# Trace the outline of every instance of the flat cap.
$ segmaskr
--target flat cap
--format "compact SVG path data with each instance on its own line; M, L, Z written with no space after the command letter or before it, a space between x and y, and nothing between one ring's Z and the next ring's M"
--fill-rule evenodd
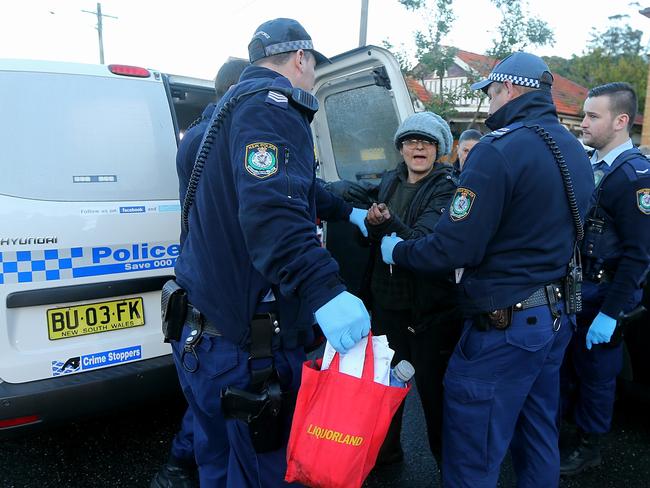
M521 52L516 52L505 58L497 64L487 78L471 85L472 90L481 90L486 91L489 85L493 82L503 82L507 80L511 81L513 84L528 87L550 90L553 81L553 77L546 63L539 57L529 53Z
M312 39L300 23L295 20L286 18L277 18L263 23L256 30L248 46L249 58L250 62L253 63L263 58L287 52L296 51L300 49L307 50L313 53L316 60L316 64L327 63L332 63L329 59L319 52L314 49Z

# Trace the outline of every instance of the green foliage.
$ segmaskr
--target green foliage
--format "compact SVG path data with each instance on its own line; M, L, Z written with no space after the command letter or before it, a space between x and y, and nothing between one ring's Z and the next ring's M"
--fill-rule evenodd
M415 33L415 42L417 63L413 68L408 61L408 56L403 48L397 51L390 42L384 40L383 45L394 53L404 74L419 79L424 86L424 78L430 79L433 74L437 86L432 100L425 107L448 119L456 113L455 108L462 99L484 95L470 91L470 84L475 80L471 79L465 84L453 90L444 86L443 81L445 75L454 62L458 49L443 45L444 38L451 30L455 17L453 10L453 0L398 0L407 10L421 14L427 19L427 29ZM498 58L503 58L512 52L530 45L539 46L553 43L553 33L546 23L538 18L531 18L527 11L527 0L490 0L501 11L503 18L498 27L499 38L494 40L494 47L487 53Z
M522 50L529 46L535 46L554 45L554 36L553 32L546 22L538 18L530 16L527 10L528 0L491 0L494 5L501 11L502 19L497 28L499 36L493 40L493 46L485 53L498 59L502 59L513 52Z
M588 88L615 81L625 81L629 83L635 88L639 101L639 109L643 110L645 102L648 68L648 63L641 44L642 31L632 30L628 24L620 25L621 20L627 18L626 14L612 17L613 24L602 32L593 31L586 51L580 56L574 55L570 60L553 56L545 59L552 72L563 76Z
M412 68L412 64L409 60L409 57L405 47L403 44L397 49L390 41L385 39L381 42L383 47L391 52L398 62L400 67L401 72L405 75L411 72Z
M643 32L639 30L632 29L628 24L616 25L621 23L630 16L628 15L616 15L609 18L615 23L599 34L593 27L590 35L591 39L588 43L588 51L594 51L600 49L608 56L631 55L639 56L643 54L643 49L641 43Z
M449 118L455 111L454 107L459 97L442 86L442 81L447 71L453 64L457 49L442 45L445 37L450 31L455 19L453 11L453 0L434 0L432 6L425 0L399 0L400 4L412 11L418 11L428 19L426 31L416 31L414 38L415 42L417 63L415 67L411 67L403 50L395 53L405 75L412 76L419 79L424 86L424 78L432 74L437 78L439 85L438 92L426 107L445 118ZM383 41L383 45L389 49L393 46L387 41Z
M399 0L400 5L401 4L408 10L414 11L422 8L427 5L426 4L426 0Z

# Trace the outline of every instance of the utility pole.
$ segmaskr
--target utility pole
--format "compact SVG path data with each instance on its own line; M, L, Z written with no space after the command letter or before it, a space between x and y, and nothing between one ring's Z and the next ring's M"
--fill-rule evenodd
M366 45L367 37L368 12L369 0L361 0L361 11L360 24L359 43L359 47L362 47Z
M96 5L96 11L92 11L82 10L82 12L91 14L96 15L97 19L97 27L99 44L100 64L104 64L103 34L103 17L107 17L117 19L118 17L113 16L105 14L102 14L101 7L101 3L98 2Z
M643 115L643 122L641 140L641 145L650 145L650 69L649 69L647 78L648 82L646 89L646 94L645 105ZM650 8L645 8L641 10L640 9L639 13L645 16L650 18Z

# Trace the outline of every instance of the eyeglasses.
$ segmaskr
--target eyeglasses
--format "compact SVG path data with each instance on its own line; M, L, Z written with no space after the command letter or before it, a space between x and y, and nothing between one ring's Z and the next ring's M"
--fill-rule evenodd
M410 140L406 140L402 141L402 146L411 149L415 148L421 145L422 147L427 148L428 148L435 145L436 143L432 141L426 140L412 139L408 139Z

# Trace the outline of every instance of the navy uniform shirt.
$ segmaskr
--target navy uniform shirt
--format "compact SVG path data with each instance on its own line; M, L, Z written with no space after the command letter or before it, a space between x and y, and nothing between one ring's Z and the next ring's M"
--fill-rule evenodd
M241 344L247 339L248 327L258 305L271 287L277 299L283 332L312 326L314 311L345 289L338 275L338 265L321 245L315 230L316 198L323 189L316 185L313 142L310 126L311 114L299 109L280 92L272 89L291 89L290 81L274 71L262 67L250 66L245 69L238 84L231 88L218 105L217 110L232 98L259 88L269 88L243 99L231 109L215 138L201 177L189 218L189 230L175 268L178 283L188 291L190 302L220 328L226 337ZM350 209L328 195L319 198L324 213L348 217Z
M590 214L604 220L604 232L594 234L588 225L582 247L583 259L587 268L594 265L600 267L613 274L612 282L600 285L608 288L600 310L614 319L627 307L647 275L650 264L650 162L628 141L629 149L620 152L611 163L609 167L599 181L594 193Z
M523 124L539 124L551 134L565 158L572 178L577 202L582 220L586 214L593 189L593 179L589 162L581 144L560 124L549 92L538 90L521 95L503 106L485 122L491 128L502 128L482 138L468 156L449 210L440 220L432 234L417 240L401 242L394 248L393 257L397 265L428 272L443 272L464 267L459 298L464 312L470 314L508 307L526 298L543 285L560 280L566 275L576 236L560 172L551 152L538 134Z
M179 181L179 199L182 207L186 192L192 169L206 129L212 115L215 109L216 104L211 102L204 110L198 123L191 125L186 131L179 145L176 157L176 168ZM185 240L186 234L185 229L181 228L180 241L181 250Z
M176 166L179 183L179 197L181 206L184 200L188 184L197 154L205 132L217 105L211 102L204 110L200 118L187 129L179 146L176 157ZM351 205L323 188L319 180L317 180L316 197L317 216L323 221L342 221L348 219L352 209ZM186 236L185 229L181 228L180 240L181 250Z

